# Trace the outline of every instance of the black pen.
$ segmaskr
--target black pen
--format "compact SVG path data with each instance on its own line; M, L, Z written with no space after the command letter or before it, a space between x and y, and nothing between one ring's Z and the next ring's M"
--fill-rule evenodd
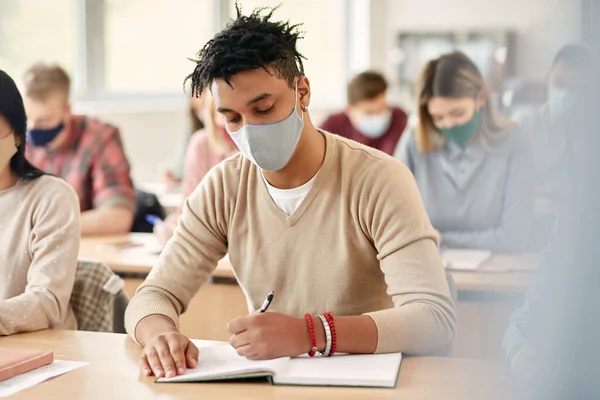
M271 303L274 297L274 291L270 291L267 296L260 309L260 313L264 313L267 310Z

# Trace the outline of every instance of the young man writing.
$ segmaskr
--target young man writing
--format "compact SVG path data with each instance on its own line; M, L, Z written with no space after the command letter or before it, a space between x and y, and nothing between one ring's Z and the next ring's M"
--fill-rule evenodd
M427 353L446 348L453 341L455 320L454 310L432 227L427 217L413 177L403 165L379 151L315 129L308 111L312 91L295 44L299 36L296 26L271 20L272 13L258 10L245 17L238 11L237 19L200 50L195 71L190 75L194 95L209 87L228 130L241 152L212 169L185 203L178 227L149 276L132 300L126 314L127 332L146 348L140 365L144 373L170 377L196 365L198 352L194 345L177 330L178 319L202 284L208 280L217 263L227 252L252 311L258 310L270 289L277 293L268 312L230 320L231 343L239 355L254 359L294 356L315 350L324 351L329 342L319 315L331 310L337 337L337 351L352 353L394 352Z

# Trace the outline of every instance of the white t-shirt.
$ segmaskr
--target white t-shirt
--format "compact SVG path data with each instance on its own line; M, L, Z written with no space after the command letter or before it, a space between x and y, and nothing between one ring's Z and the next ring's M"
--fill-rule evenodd
M276 188L269 184L263 175L263 179L267 187L269 194L278 207L288 215L292 215L302 202L312 187L317 175L316 173L308 182L296 188L288 189L282 189Z

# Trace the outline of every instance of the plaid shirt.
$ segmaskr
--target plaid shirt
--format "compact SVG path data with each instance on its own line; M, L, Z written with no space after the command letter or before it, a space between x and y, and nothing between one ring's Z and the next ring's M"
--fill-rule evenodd
M124 284L122 280L111 271L109 267L98 261L81 259L78 263L74 285L70 301L70 304L75 314L78 326L78 330L101 332L114 332L114 308L116 296L121 290Z
M45 172L64 178L77 192L80 202L80 211L85 211L97 208L110 207L117 205L135 209L135 194L130 174L130 167L124 152L123 146L118 129L112 126L84 116L72 115L70 121L70 129L64 143L57 149L51 151L45 148L36 148L28 144L26 154L29 161Z

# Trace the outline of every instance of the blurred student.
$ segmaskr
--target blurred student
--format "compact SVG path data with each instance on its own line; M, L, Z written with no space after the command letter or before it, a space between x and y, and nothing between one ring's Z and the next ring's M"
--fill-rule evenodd
M525 137L508 123L497 118L493 113L488 91L483 77L471 60L463 54L455 52L430 61L424 69L418 90L418 112L419 121L416 130L404 133L395 156L406 164L414 174L432 224L441 234L442 242L449 247L486 249L496 252L518 252L526 245L532 210L533 195L532 190L533 183L531 147Z
M0 311L0 336L51 328L62 329L76 329L77 325L74 314L69 304L76 271L79 245L80 216L77 197L73 189L62 179L45 174L29 163L25 156L26 126L27 122L22 98L14 82L5 72L0 70Z
M577 146L567 146L564 152L566 171L556 178L564 189L564 195L558 206L558 217L549 242L543 253L540 267L536 273L536 278L527 292L525 304L512 314L503 345L510 373L520 385L520 389L530 394L529 399L578 399L599 398L600 388L596 373L600 350L597 339L600 335L600 311L597 300L597 283L600 279L598 264L600 253L597 238L600 232L600 216L597 199L600 194L600 161L597 155L600 139L597 130L600 115L597 111L600 104L598 87L592 73L585 82L586 89L576 97L572 120L565 129L566 141Z
M227 328L231 335L230 343L239 355L251 359L267 359L325 350L325 329L318 315L331 310L330 320L336 331L337 351L348 353L399 352L425 354L447 349L454 337L455 315L434 232L427 217L412 175L402 164L380 151L317 129L312 123L309 110L311 90L296 43L301 35L294 24L272 20L273 9L258 9L246 16L237 7L237 17L199 51L197 63L190 77L194 96L210 88L219 113L226 118L226 128L241 152L212 168L185 203L175 232L150 274L130 302L126 314L127 332L146 348L139 364L145 375L173 376L198 363L198 348L177 329L180 314L186 310L190 301L210 276L219 261L227 252L251 311L258 310L271 289L277 294L268 313L255 313L229 321ZM314 343L308 327L314 325Z
M348 85L347 92L348 105L345 111L328 117L320 127L325 130L377 149L392 155L402 134L406 127L408 119L406 113L400 108L390 106L385 98L388 84L383 75L377 72L368 71L355 76Z
M575 107L577 97L586 89L585 82L589 82L593 69L593 62L591 53L585 45L573 44L562 47L555 57L548 78L547 88L548 94L547 103L534 112L520 116L519 121L524 131L532 136L534 147L537 196L550 202L552 208L556 209L558 203L565 195L561 182L567 168L565 155L568 144L566 136L566 132Z
M24 75L25 103L29 127L27 134L27 156L35 166L50 174L62 177L74 188L79 198L79 208L82 213L81 224L82 235L120 234L129 232L132 226L135 208L135 194L130 176L130 170L118 129L112 126L86 116L72 114L69 100L70 80L66 72L57 65L39 63L30 68Z
M205 128L197 132L191 137L185 158L182 186L182 197L185 199L190 196L210 169L233 154L237 153L238 149L225 128L224 117L217 113L215 104L211 94L207 89L202 96L205 100L203 105L202 118L205 122ZM159 242L164 245L170 239L177 224L177 219L180 213L171 213L164 222L154 225L154 232Z
M183 178L185 157L189 143L194 134L200 132L204 127L203 116L204 102L204 96L197 97L199 98L193 97L190 101L188 111L190 130L189 134L184 137L177 146L176 153L163 173L162 179L164 183L170 186L175 186L181 184Z

